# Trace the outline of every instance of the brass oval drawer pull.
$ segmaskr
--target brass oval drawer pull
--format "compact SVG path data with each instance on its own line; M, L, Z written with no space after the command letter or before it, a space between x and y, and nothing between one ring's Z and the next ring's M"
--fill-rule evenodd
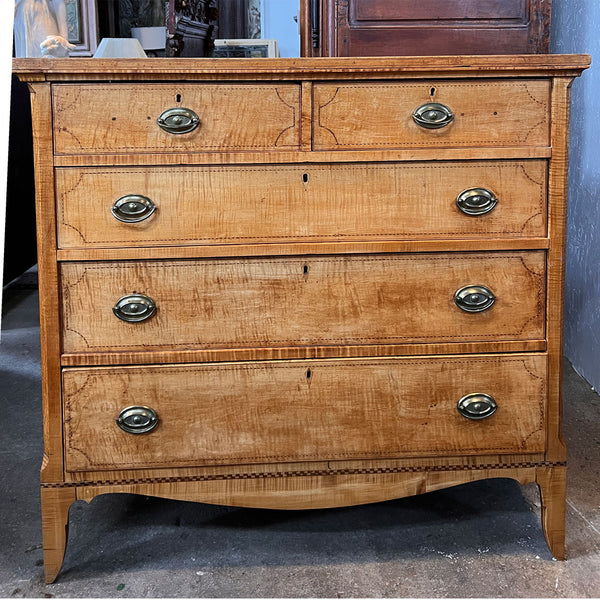
M483 419L489 417L495 413L498 407L496 402L492 396L482 393L473 393L465 396L459 400L457 407L460 414L468 419L477 420Z
M454 115L448 107L442 104L436 103L429 103L419 106L413 113L413 120L421 127L429 129L438 129L446 126L454 120Z
M154 313L156 309L156 305L152 299L141 294L131 294L123 297L119 299L113 308L113 313L120 319L127 322L138 322L143 321L151 317Z
M143 221L152 215L157 208L150 198L140 195L130 194L117 199L114 203L111 209L113 216L120 221L128 223L135 223Z
M482 312L490 308L494 303L496 299L493 293L489 289L484 286L474 285L469 285L457 290L454 296L455 304L462 310L469 312Z
M124 431L131 434L141 434L146 433L152 430L158 425L159 419L157 414L153 409L143 406L132 406L122 410L116 420L117 425Z
M200 122L198 115L191 109L180 107L176 107L165 110L161 113L157 120L158 125L166 132L176 134L183 134L188 133L196 129Z
M456 203L459 210L465 214L473 216L483 215L493 210L498 201L495 195L490 191L484 188L470 188L460 193L456 199Z

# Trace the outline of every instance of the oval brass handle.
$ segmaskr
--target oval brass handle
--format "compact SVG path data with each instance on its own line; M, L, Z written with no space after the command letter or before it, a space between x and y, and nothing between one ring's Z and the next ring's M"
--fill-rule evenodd
M498 201L496 197L491 191L484 188L470 188L460 193L456 199L456 203L459 210L468 215L475 216L482 215L487 213L494 209Z
M135 223L143 221L152 215L157 208L150 198L140 195L130 194L117 199L114 203L111 209L113 216L120 221L128 223Z
M169 133L178 134L184 134L193 131L199 125L200 120L197 114L191 109L180 107L176 107L165 110L161 113L157 120L158 125L164 130Z
M446 126L454 120L454 116L450 108L442 104L436 103L429 103L419 106L413 113L413 120L421 127L429 129L438 129Z
M138 322L143 321L151 317L154 313L156 309L156 305L152 299L142 294L132 294L123 297L118 300L113 308L113 313L120 319L127 322Z
M469 419L476 420L487 418L494 414L498 407L496 402L492 396L482 393L473 393L465 396L459 400L457 407L458 410L461 415Z
M117 425L124 431L131 434L141 434L146 433L152 430L158 425L159 419L157 414L153 409L143 406L131 406L122 410L116 420Z
M469 312L482 312L490 308L494 303L496 299L493 293L487 287L478 285L469 285L457 290L454 296L455 304L462 310Z

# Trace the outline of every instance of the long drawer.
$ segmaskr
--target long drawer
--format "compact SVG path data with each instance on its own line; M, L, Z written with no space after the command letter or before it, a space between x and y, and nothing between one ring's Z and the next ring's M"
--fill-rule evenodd
M283 347L314 345L343 345L544 339L545 311L545 253L541 251L524 252L354 255L339 256L93 263L65 263L61 264L63 351L67 353L98 351Z
M321 83L314 86L314 129L313 146L314 150L359 149L469 147L516 147L549 146L549 132L550 82L546 80L492 80L416 82L348 83ZM424 118L426 126L419 125L412 116L416 112ZM447 108L450 113L442 114ZM431 124L441 127L430 128Z
M55 84L51 90L54 109L54 137L56 154L111 154L144 153L233 151L297 149L300 144L300 85L287 83L267 84L148 84ZM159 126L160 115L169 131ZM189 132L184 131L187 124L196 126ZM181 109L192 110L196 117L192 117ZM173 109L180 111L167 113Z
M86 368L68 369L63 372L66 466L69 471L107 469L398 457L442 454L449 455L543 452L545 436L546 355L477 356L397 359L253 362L146 367ZM123 429L115 422L120 416Z
M68 248L251 243L261 242L393 240L406 239L449 239L542 237L547 234L546 198L547 166L544 160L460 163L361 163L357 164L193 167L167 168L62 168L56 170L58 239L59 247Z

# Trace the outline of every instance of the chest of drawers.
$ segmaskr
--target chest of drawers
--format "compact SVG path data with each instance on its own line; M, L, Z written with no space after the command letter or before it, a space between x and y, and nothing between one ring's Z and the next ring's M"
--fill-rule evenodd
M44 450L41 483L46 581L54 581L62 564L70 504L106 493L123 492L230 505L284 509L319 508L358 504L412 495L485 478L506 477L540 484L545 536L555 557L564 557L565 449L561 435L561 357L569 87L590 61L586 56L495 56L363 59L239 60L14 60L14 70L31 88L35 146L43 376Z

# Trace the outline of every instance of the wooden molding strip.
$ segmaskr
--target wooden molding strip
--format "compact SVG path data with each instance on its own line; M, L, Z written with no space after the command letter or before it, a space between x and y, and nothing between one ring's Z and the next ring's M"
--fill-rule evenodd
M566 462L553 463L545 462L526 462L502 464L462 465L418 466L343 469L330 469L271 472L239 473L210 474L182 477L164 477L121 480L90 480L78 482L66 482L42 483L42 488L82 487L151 484L202 481L262 479L269 478L304 477L342 475L363 475L401 473L468 471L524 469L543 467L557 467L566 466Z
M57 250L56 257L58 261L78 261L160 259L174 259L232 257L343 254L438 252L472 252L483 251L494 252L512 250L544 250L549 248L549 238L534 238L455 239L447 240L402 240L307 242L272 243L260 244L193 245L116 248L74 248Z
M13 59L13 72L23 80L75 81L92 80L141 80L149 78L168 80L181 80L183 74L186 80L217 79L297 79L300 75L305 78L334 79L343 74L352 73L354 78L419 77L446 77L472 75L491 77L521 75L579 75L583 69L589 68L591 58L587 55L576 55L531 54L525 55L429 56L425 58L414 56L372 58L368 57L307 58L285 59L211 59L207 58L145 59L45 59Z
M345 163L377 160L383 162L463 160L473 160L475 154L477 160L497 160L550 158L552 153L551 148L547 146L527 146L442 148L436 149L424 148L340 150L321 150L311 151L306 145L300 150L275 150L267 152L246 151L242 152L165 152L131 153L54 155L54 167L103 166L137 166L241 164Z

